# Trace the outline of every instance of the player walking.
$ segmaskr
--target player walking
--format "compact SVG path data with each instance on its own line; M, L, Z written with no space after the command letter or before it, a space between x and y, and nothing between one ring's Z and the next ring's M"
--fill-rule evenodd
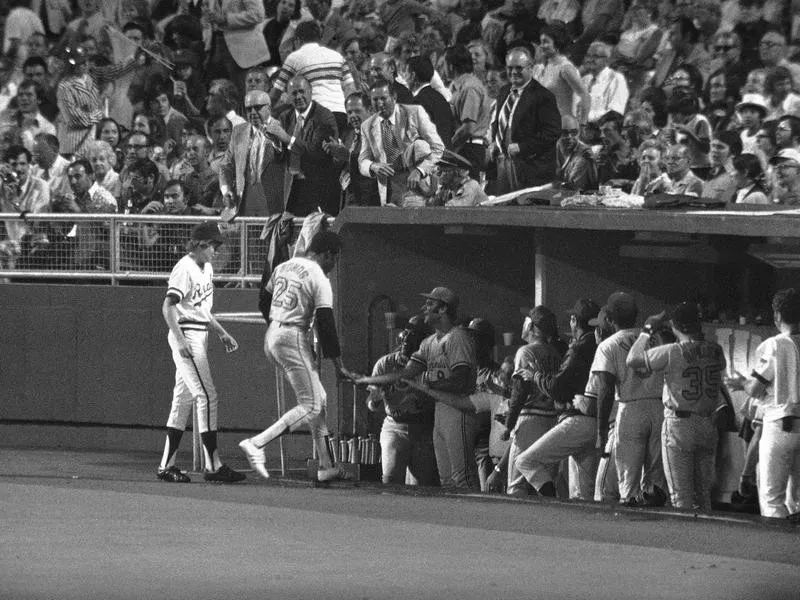
M176 263L169 278L167 294L162 307L162 313L169 328L168 340L176 367L176 374L172 405L167 424L167 436L162 459L157 478L169 482L187 483L191 480L175 466L175 456L193 404L197 407L198 424L205 456L206 469L204 479L211 482L234 483L245 479L245 475L231 469L222 463L217 451L217 393L212 380L207 354L209 328L215 331L229 353L239 348L237 342L211 314L213 303L213 269L211 262L223 240L216 223L206 222L194 227L188 246L188 254Z
M714 461L718 438L716 413L727 406L721 393L722 377L726 364L723 350L717 343L704 340L700 318L696 304L683 302L674 309L671 316L671 328L678 341L650 348L652 334L661 327L664 314L649 317L627 356L626 363L629 368L648 374L664 371L664 420L662 432L662 456L665 474L673 508L690 509L694 506L704 511L711 510L711 486L714 475Z
M268 324L265 340L265 353L282 368L296 396L298 405L285 413L275 423L258 435L241 441L239 445L254 470L265 479L270 478L266 469L265 446L288 430L292 430L304 423L309 426L320 461L320 467L317 474L320 481L347 478L347 474L334 464L328 448L328 431L326 423L327 397L320 378L311 344L310 329L315 322L323 356L333 360L339 375L348 379L354 376L343 366L332 308L333 294L327 274L334 268L341 248L341 241L338 235L329 231L320 231L311 239L305 257L295 257L277 266L268 281L262 281L259 307Z

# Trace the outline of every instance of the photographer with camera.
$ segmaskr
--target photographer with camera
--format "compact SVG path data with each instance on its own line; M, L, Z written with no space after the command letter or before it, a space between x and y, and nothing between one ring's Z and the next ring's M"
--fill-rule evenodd
M5 221L6 236L2 243L2 258L10 265L15 265L18 259L28 255L35 240L34 227L23 219L27 213L48 212L50 208L50 192L47 184L43 180L30 176L31 154L24 146L14 145L8 148L3 156L3 161L0 165L0 212L20 214L18 219Z
M140 265L147 271L169 271L174 263L185 254L185 241L191 232L193 224L177 223L164 223L154 224L142 223L139 229L138 238ZM194 214L188 205L185 186L180 180L170 180L165 186L163 194L163 203L156 200L151 202L143 209L141 215L154 214L174 216L186 216Z

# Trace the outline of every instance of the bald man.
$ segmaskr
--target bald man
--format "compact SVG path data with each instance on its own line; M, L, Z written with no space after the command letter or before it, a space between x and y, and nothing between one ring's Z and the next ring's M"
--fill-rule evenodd
M294 109L283 112L279 123L273 120L266 123L265 130L285 144L287 168L286 210L299 217L304 217L320 208L332 216L338 215L340 205L338 171L331 156L323 149L323 143L332 140L338 140L339 136L335 117L331 111L312 100L312 87L306 78L297 76L289 81L286 92Z
M271 114L271 103L269 94L260 90L254 90L247 93L245 103L247 122L235 126L231 134L231 140L222 162L219 175L220 187L226 207L232 208L235 214L246 216L267 216L282 212L284 208L284 148L278 139L269 132L269 126L278 124Z
M579 139L580 129L578 120L569 114L561 118L561 135L556 146L556 179L560 181L563 188L580 191L597 189L598 183L597 169L594 157L590 147Z

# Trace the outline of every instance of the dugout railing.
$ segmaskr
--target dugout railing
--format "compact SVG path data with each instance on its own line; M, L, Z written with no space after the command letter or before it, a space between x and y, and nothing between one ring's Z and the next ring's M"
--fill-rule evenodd
M0 278L8 280L22 279L69 280L106 282L115 285L129 281L165 280L174 265L185 253L185 246L194 225L210 219L202 216L132 215L127 214L13 213L0 213L0 220L5 223L7 238L0 241ZM239 217L232 223L218 222L225 241L214 260L215 280L232 285L259 284L270 243L266 217ZM290 243L294 243L305 220L296 217L292 223ZM8 240L8 234L13 231L25 233L19 242Z

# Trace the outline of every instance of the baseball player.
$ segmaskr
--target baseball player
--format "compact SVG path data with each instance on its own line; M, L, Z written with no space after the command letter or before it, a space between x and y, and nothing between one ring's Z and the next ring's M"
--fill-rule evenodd
M717 343L704 340L697 304L685 302L678 305L671 313L671 328L678 342L649 348L652 334L661 328L665 313L649 317L627 356L626 363L628 367L642 373L664 372L663 400L664 408L664 420L662 432L662 455L664 470L673 507L683 509L698 508L703 511L711 511L711 486L714 475L714 462L718 438L717 422L719 418L718 411L727 407L721 392L722 376L727 364L722 348Z
M442 485L479 490L480 486L474 452L475 439L477 434L477 422L469 394L475 390L477 366L474 340L467 330L456 325L459 298L447 287L436 287L429 293L421 295L426 299L423 309L426 323L437 331L423 341L418 351L414 353L402 372L374 377L359 378L356 382L361 385L387 385L400 379L411 380L423 373L423 388L449 393L453 401L437 401L435 411L434 442L437 464Z
M665 484L661 456L661 431L663 419L662 395L663 377L639 373L627 367L625 362L630 348L639 336L639 330L635 325L638 309L632 296L623 292L614 292L609 298L603 310L606 319L616 330L614 334L598 345L585 395L597 399L597 449L606 449L610 417L615 400L617 406L614 450L620 497L629 506L662 506L666 500Z
M305 422L309 427L321 463L317 474L319 482L348 478L348 474L335 464L329 450L326 419L327 397L319 376L311 343L311 328L315 325L323 356L332 360L340 377L350 378L354 377L343 365L332 307L333 296L328 274L334 267L342 247L340 236L330 231L324 230L318 232L311 240L304 256L297 256L277 266L268 280L262 281L259 307L268 324L265 340L265 353L281 367L295 394L298 405L285 413L275 423L258 435L241 441L239 445L254 470L266 480L270 476L266 469L265 446L288 430L292 431Z
M233 483L244 480L245 475L231 469L221 462L217 448L217 420L218 398L212 379L207 355L208 329L215 331L229 353L239 348L237 342L211 314L213 303L213 269L211 262L223 241L216 223L205 222L193 228L187 254L176 263L169 278L167 293L162 308L162 313L169 328L168 340L176 367L175 385L171 410L167 423L167 437L158 475L158 479L169 482L187 483L191 480L175 466L175 456L193 404L197 410L198 424L205 456L206 469L204 479L210 482Z
M375 413L383 406L387 415L383 421L380 435L382 478L383 484L403 484L408 481L411 485L438 486L439 480L433 443L435 405L424 398L425 394L398 383L383 387L371 386L368 401L368 408ZM412 354L417 351L421 343L431 332L421 316L413 316L401 334L401 344L398 351L381 357L374 366L372 375L380 375L403 370Z
M760 398L763 405L763 421L761 439L759 443L759 481L758 494L762 516L780 518L800 514L800 292L791 288L776 292L772 304L775 324L781 333L764 341L756 351L761 357L745 387L747 392L753 397Z

